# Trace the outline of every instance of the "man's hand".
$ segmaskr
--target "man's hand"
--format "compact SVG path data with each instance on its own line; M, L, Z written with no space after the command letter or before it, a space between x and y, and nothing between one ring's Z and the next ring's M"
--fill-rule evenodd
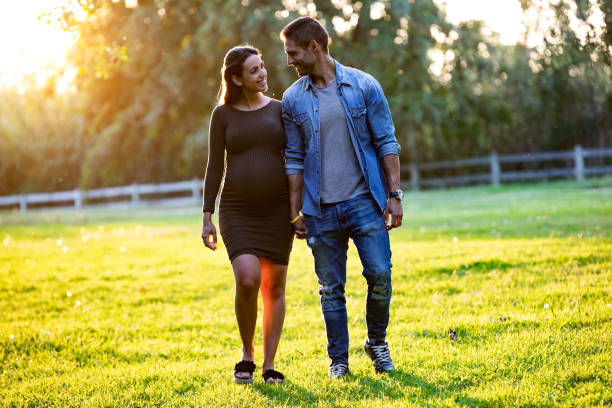
M402 225L403 211L401 201L396 198L392 197L387 200L386 207L384 213L385 222L387 230L390 230L398 227Z
M390 154L383 157L383 165L387 179L388 186L390 191L395 191L400 189L400 169L399 156L395 154ZM394 197L390 197L387 202L384 214L385 223L388 230L401 226L402 222L403 212L401 200Z
M300 209L302 205L302 198L304 183L302 174L290 174L288 176L290 216L290 220L294 220L300 214ZM299 239L306 239L306 231L304 218L302 214L295 222L292 223L295 236Z
M211 219L212 214L209 212L205 212L203 215L202 230L201 235L204 245L212 250L216 250L217 240L217 235L215 226Z
M306 237L306 231L304 218L302 215L296 222L292 224L294 231L295 236L299 239L305 239Z

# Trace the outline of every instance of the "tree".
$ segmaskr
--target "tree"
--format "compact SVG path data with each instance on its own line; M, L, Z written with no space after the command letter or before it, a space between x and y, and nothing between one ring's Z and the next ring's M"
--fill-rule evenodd
M331 34L331 55L342 63L365 70L379 80L389 101L404 163L486 155L492 150L504 153L571 149L576 143L588 147L609 147L612 140L610 114L612 105L611 36L612 9L609 1L561 0L553 6L554 23L548 28L530 26L522 42L508 47L484 31L482 22L449 23L433 0L140 0L135 8L114 0L77 0L77 4L87 17L79 20L71 7L61 7L53 13L65 29L79 34L69 60L76 69L75 93L58 94L55 90L60 73L39 90L32 86L25 94L9 89L0 89L0 193L96 187L144 182L161 182L204 177L209 116L215 106L224 54L233 46L248 43L261 49L268 71L269 95L278 98L296 78L295 71L287 66L279 33L283 26L299 15L317 16ZM606 25L600 34L591 23L597 5L605 14ZM540 1L520 0L525 10L545 11ZM542 42L528 46L528 35L541 32ZM588 28L575 31L575 21Z

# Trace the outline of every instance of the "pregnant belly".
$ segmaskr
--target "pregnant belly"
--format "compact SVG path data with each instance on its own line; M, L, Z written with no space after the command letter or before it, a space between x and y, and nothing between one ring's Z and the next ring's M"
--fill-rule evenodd
M281 200L287 200L287 180L282 163L264 163L245 165L242 162L240 166L232 166L232 163L228 162L227 171L224 188L224 195L237 199L249 206L263 207L276 204Z

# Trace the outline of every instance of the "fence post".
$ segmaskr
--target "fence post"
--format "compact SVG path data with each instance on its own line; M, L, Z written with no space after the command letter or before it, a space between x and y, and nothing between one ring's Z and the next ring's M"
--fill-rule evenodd
M574 168L575 172L575 177L577 182L581 182L584 181L584 171L585 171L583 151L582 147L580 145L576 145L574 149L574 160L575 164Z
M139 204L139 191L138 184L134 183L130 186L131 188L131 193L130 191L131 196L131 200L132 206L138 206Z
M27 211L27 195L23 194L21 194L19 199L20 211Z
M80 189L78 188L76 188L73 193L74 199L74 203L75 209L80 210L82 207L82 193Z
M410 163L409 165L410 179L410 183L413 190L419 190L419 172L417 164L413 163Z
M499 162L499 158L496 152L494 151L493 151L490 156L491 179L491 184L496 187L500 186L501 171Z
M195 178L192 181L192 195L193 199L196 204L201 204L202 199L202 195L200 194L200 190L201 182L199 179Z

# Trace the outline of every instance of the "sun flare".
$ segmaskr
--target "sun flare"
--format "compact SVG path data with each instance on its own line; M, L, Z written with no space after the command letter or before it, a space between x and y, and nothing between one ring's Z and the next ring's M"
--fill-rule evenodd
M66 53L73 41L73 34L65 32L59 27L40 17L45 13L52 11L55 7L68 2L57 0L29 0L27 1L14 1L4 5L3 11L0 15L0 38L2 38L2 57L0 61L0 87L13 86L25 86L26 82L33 82L40 87L53 74L66 65Z
M0 36L2 43L0 63L0 88L16 86L23 89L33 86L41 87L52 75L62 74L57 80L58 91L67 90L76 73L74 69L67 69L67 53L77 34L63 31L58 25L48 21L43 15L52 11L60 6L71 8L77 18L85 18L82 11L74 0L34 0L10 1L6 0L0 17ZM434 0L436 4L444 9L449 21L453 23L474 19L484 21L487 31L499 33L499 40L502 44L511 45L523 40L530 48L542 43L542 31L554 23L554 17L549 9L546 13L539 13L535 10L524 13L518 0ZM593 11L588 22L594 26L596 35L601 35L605 26L603 15L595 5L595 0L589 0ZM580 39L586 38L590 28L572 15L572 26ZM333 23L336 30L341 34L343 30L353 28L357 23L356 19L346 22L339 16ZM376 1L372 5L370 17L374 19L380 19L384 13L384 3ZM123 1L126 8L138 7L138 0L113 0L115 3ZM526 26L531 27L543 27L539 32L533 31L525 38ZM277 11L279 17L288 17L288 11ZM560 0L542 0L544 4L556 3ZM347 12L352 12L352 8L345 5ZM332 0L332 4L343 2ZM307 8L311 12L317 9Z
M484 21L487 27L499 34L499 39L502 44L509 45L514 44L519 40L521 35L525 30L522 21L523 13L520 4L518 0L436 0L436 3L444 7L449 20L454 24L468 20L480 20Z

